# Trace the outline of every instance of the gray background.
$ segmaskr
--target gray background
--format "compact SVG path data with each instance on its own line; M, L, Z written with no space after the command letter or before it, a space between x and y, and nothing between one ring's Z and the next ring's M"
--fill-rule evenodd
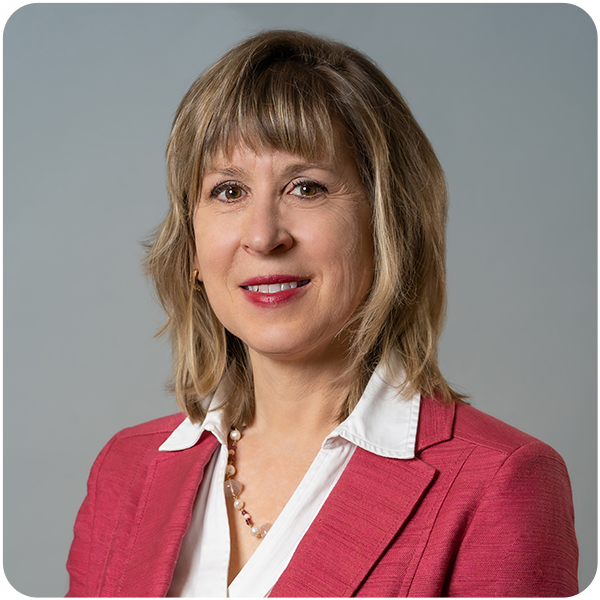
M471 395L474 405L548 442L564 456L571 474L581 555L581 588L588 586L596 570L596 329L596 30L588 15L572 5L371 5L145 4L139 5L29 5L17 11L5 26L5 186L4 543L4 566L9 582L23 594L46 597L63 595L68 584L64 565L90 465L108 438L120 428L176 411L164 387L171 366L168 344L152 337L163 318L139 269L142 252L138 242L159 222L165 211L163 152L174 110L196 76L237 41L264 28L294 28L324 34L355 46L372 57L400 88L432 141L447 172L451 195L448 241L449 302L448 323L441 350L442 369L450 380Z

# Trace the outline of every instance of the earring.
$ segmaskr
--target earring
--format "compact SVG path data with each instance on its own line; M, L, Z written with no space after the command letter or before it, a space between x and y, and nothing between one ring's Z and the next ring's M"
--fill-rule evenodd
M199 284L197 278L199 274L199 270L195 269L191 278L190 277L190 282L192 286L192 289L196 291L201 291L202 289Z

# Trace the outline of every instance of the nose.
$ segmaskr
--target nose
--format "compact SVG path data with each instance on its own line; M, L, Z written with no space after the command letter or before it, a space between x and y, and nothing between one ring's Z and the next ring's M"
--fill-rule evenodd
M255 198L251 205L247 207L244 222L244 228L241 240L241 245L247 252L252 253L266 255L283 253L293 246L294 240L286 224L286 220L282 212L282 208L276 201L272 201L265 198Z

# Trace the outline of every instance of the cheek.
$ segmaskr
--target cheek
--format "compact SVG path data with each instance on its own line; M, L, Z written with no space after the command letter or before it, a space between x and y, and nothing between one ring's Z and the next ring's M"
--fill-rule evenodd
M221 281L229 269L234 251L237 247L231 226L227 228L222 227L218 221L210 220L195 227L195 267L199 270L200 278L206 285L211 286Z
M352 297L359 295L363 297L370 287L373 277L374 254L372 237L368 218L363 215L337 215L336 219L329 220L320 230L321 235L313 237L313 246L316 250L321 262L332 270L333 279L337 279L338 291Z

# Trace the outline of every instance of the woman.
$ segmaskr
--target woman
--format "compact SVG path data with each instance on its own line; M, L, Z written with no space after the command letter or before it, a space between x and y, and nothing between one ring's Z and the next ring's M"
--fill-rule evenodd
M550 447L468 406L443 378L436 360L445 303L444 238L447 195L442 171L430 145L396 88L365 56L345 46L296 32L267 32L241 43L200 76L185 96L175 118L167 150L169 213L150 244L146 265L168 317L165 329L172 337L175 362L174 391L183 413L124 430L110 441L93 466L68 562L72 596L565 596L577 593L577 554L570 487L564 462Z

